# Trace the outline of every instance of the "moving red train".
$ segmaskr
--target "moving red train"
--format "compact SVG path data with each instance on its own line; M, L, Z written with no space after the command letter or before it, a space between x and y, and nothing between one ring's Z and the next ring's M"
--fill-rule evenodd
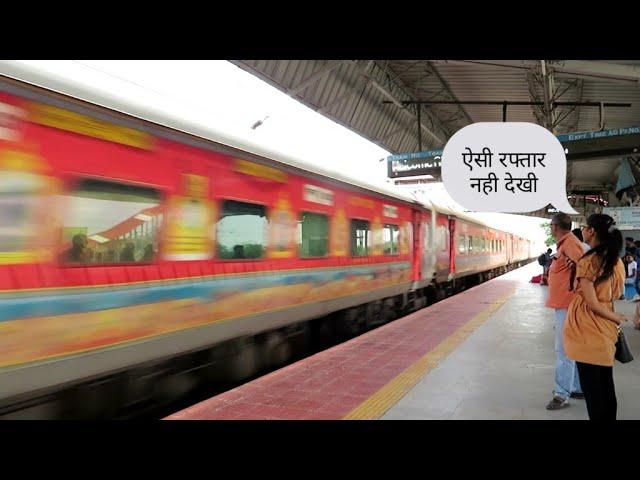
M528 240L494 229L462 215L341 178L286 157L246 145L199 126L91 92L80 85L51 78L34 69L0 62L0 415L9 418L49 418L110 416L137 403L172 395L212 379L241 379L281 364L310 341L332 332L349 336L528 262L534 257Z

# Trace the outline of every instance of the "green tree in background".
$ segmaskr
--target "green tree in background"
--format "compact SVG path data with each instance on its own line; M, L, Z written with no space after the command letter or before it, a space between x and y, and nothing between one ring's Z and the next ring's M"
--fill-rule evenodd
M550 222L549 220L548 222L544 222L540 224L541 228L543 228L547 237L545 241L545 245L548 247L554 245L555 245L556 241L555 240L551 233Z

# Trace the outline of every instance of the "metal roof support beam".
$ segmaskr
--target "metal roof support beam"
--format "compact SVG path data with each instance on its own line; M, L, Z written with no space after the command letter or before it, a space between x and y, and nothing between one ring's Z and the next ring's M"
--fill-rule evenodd
M583 81L580 79L575 79L571 80L565 79L564 82L566 86L562 91L556 93L556 98L552 101L556 101L563 96L574 99L578 103L582 103L582 85ZM576 122L568 122L564 120L571 118L575 119L579 108L578 104L573 106L573 107L564 109L564 114L561 114L561 109L558 109L557 114L557 119L554 127L561 128L566 132L570 132L575 130L573 124Z
M360 79L352 88L347 87L345 92L341 95L336 98L332 101L318 109L317 108L317 112L323 114L327 113L330 109L355 95L359 90L361 86L365 86L368 82L368 78L364 76L361 76L357 78ZM373 61L370 61L364 69L366 72L370 69L373 64ZM345 63L345 61L339 61L338 64ZM356 64L356 62L352 61L346 63L351 63Z
M354 90L347 88L347 90L341 95L337 97L330 102L318 109L317 110L318 113L325 114L335 106L341 103L348 98L349 98L355 94Z
M548 61L547 64L552 67L559 74L563 74L574 75L580 77L591 77L617 81L632 82L636 83L640 82L640 66L634 65L626 65L593 61L571 60L564 61ZM439 64L472 64L510 68L530 69L532 67L536 66L538 62L526 60L433 60L431 62Z
M433 128L436 127L447 137L451 137L452 132L448 126L444 125L442 121L431 111L428 108L423 110L423 111L427 116L431 125L431 129L428 129L433 132ZM415 100L416 98L402 81L397 75L393 82L394 86L400 89L403 95ZM390 84L391 82L390 76L385 67L384 73L385 73ZM442 142L443 145L446 142Z
M460 101L418 100L403 100L399 103L403 105L412 105L416 104L429 105L501 105L506 104L510 106L515 105L523 106L526 105L544 105L544 101L514 101L508 100L468 101L464 100ZM581 102L571 101L557 101L552 103L559 106L585 106L598 107L602 105L605 107L610 107L629 108L633 105L631 103L613 102L597 102L585 101ZM396 103L391 101L383 101L385 104Z
M415 100L411 95L406 92L406 88L397 80L392 80L388 78L389 87L383 86L384 78L380 71L376 71L375 64L370 73L365 72L362 68L356 64L360 74L369 80L372 86L378 90L383 95L409 115L413 117L415 122L417 119L417 107L415 113L408 110L401 104L402 100L409 99ZM421 122L420 127L440 145L444 145L445 139L440 136ZM437 125L445 135L449 135L448 131L432 113L427 111L426 113L431 122ZM403 98L398 98L392 90L398 90ZM350 60L350 63L354 64L356 63Z
M451 99L458 101L458 99L451 89L449 85L440 74L437 69L431 62L427 61L426 64L428 71L432 73L438 80L443 87L444 90ZM464 117L468 122L470 124L474 123L470 116L466 110L462 105L459 105L459 109L464 116Z
M370 79L372 86L378 90L392 102L395 104L405 112L413 117L418 117L415 115L406 109L398 99L381 85L374 80ZM420 121L420 127L428 134L440 144L444 144L444 140L437 135Z
M402 126L400 127L395 129L385 135L380 139L379 140L384 143L391 138L400 132L406 129L406 128Z
M552 72L547 68L545 60L540 60L543 85L544 105L545 125L548 130L555 135L555 106L551 103L555 95L555 87Z
M583 110L579 107L577 107L576 110L576 118L570 131L571 131L575 132L580 124L580 111ZM578 101L581 102L582 100L582 93L584 90L584 80L580 78L579 77L577 86L576 87L578 90Z
M498 67L515 68L523 69L527 70L539 65L538 61L518 60L514 61L494 60L430 60L431 63L436 64L449 64L468 65L473 64Z
M632 82L640 82L640 66L632 65L625 65L592 61L570 60L564 61L549 61L548 64L553 67L555 71L583 76L609 79L626 80Z
M299 93L312 84L318 81L341 65L343 63L340 61L329 61L319 70L300 82L298 85L287 90L287 94L293 97Z
M541 101L538 91L538 85L540 84L539 73L534 69L527 69L525 74L528 86L530 98L536 104L532 104L532 111L535 117L538 124L544 126L545 121L544 116L543 110L540 105Z

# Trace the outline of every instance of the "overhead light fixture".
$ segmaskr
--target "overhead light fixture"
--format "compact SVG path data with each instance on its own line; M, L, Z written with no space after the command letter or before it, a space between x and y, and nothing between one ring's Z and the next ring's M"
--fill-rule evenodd
M256 121L250 128L253 130L254 130L263 124L266 119L270 117L269 116L268 114L264 119Z

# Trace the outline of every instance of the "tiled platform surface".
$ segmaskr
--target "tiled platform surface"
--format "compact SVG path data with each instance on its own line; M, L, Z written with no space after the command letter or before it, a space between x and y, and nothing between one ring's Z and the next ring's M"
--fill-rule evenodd
M244 385L172 415L167 419L317 419L378 418L401 398L425 373L431 369L513 293L522 274L514 271L370 332L352 340L310 357Z
M538 273L539 267L534 263L455 296L347 342L172 415L167 419L523 419L587 419L584 401L572 400L569 408L552 412L545 410L553 385L553 312L543 306L547 287L529 283L531 276ZM627 325L625 330L630 344L639 359L627 365L616 364L614 372L619 405L618 419L640 419L640 333ZM617 310L631 315L635 304L617 301Z
M464 342L425 377L405 396L384 415L382 419L529 419L584 420L588 418L584 400L571 400L569 407L556 411L547 411L544 406L550 400L554 377L554 312L543 305L547 287L528 283L528 279L540 268L535 263L512 273L518 279L516 293ZM618 419L640 419L640 331L634 330L631 324L626 324L625 334L636 359L628 364L615 363L614 374L618 403ZM635 304L619 300L615 308L632 319Z

